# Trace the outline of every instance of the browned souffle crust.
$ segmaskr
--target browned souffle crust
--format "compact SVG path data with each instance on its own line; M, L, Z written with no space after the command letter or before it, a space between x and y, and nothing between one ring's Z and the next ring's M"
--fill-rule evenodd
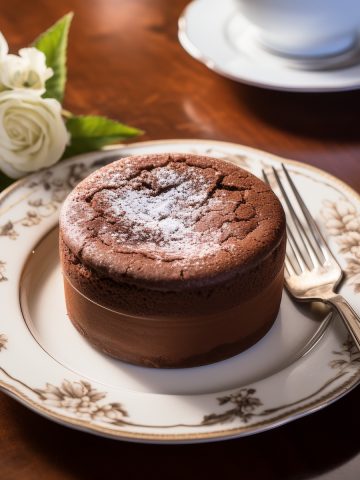
M238 166L218 159L188 154L152 154L123 158L96 171L80 183L66 199L60 215L60 251L68 315L74 325L97 348L124 361L144 366L163 367L180 367L202 365L230 357L249 347L266 334L277 316L283 288L283 270L286 238L284 212L278 199L266 184Z

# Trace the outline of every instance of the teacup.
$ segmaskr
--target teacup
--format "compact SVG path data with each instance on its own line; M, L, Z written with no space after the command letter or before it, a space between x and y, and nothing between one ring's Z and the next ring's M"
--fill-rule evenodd
M236 0L242 14L256 29L257 36L262 45L279 54L298 57L320 57L340 54L352 48L357 43L357 37L360 26L360 0Z

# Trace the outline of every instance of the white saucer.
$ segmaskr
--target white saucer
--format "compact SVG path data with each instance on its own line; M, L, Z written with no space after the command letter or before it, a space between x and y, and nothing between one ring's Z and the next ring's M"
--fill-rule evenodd
M344 395L360 382L359 353L349 340L347 332L339 320L328 321L325 312L311 312L308 306L295 305L284 292L279 314L271 330L257 344L233 358L207 366L187 369L150 369L133 366L113 359L93 349L72 325L66 315L57 242L58 213L62 202L71 188L93 170L116 159L133 154L165 152L189 152L211 155L239 165L259 176L266 166L280 167L280 162L285 162L304 198L312 200L309 207L329 240L332 248L349 277L340 290L358 312L360 308L360 273L355 250L347 248L354 243L354 232L360 219L360 197L346 185L320 170L239 145L201 140L165 140L135 144L111 151L87 154L72 158L17 182L0 195L0 387L37 413L67 426L118 439L160 443L198 442L236 437L270 429L322 408Z
M234 80L263 88L287 91L320 92L328 92L352 90L360 88L360 57L352 52L346 52L332 62L331 58L323 58L315 70L313 61L300 63L272 53L261 46L256 40L256 32L241 15L238 10L235 0L194 0L185 10L179 20L179 39L182 45L188 53L211 69L224 76Z

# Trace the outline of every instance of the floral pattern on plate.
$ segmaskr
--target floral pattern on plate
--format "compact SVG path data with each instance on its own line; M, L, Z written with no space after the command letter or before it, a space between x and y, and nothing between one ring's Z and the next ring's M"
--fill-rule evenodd
M350 283L356 292L360 292L360 214L356 209L354 205L348 201L340 198L337 202L325 200L322 213L325 220L325 226L329 235L335 237L336 241L340 248L339 252L343 254L346 260L346 273Z
M65 379L59 387L57 387L48 382L44 389L34 389L34 391L44 403L46 405L66 410L75 415L81 418L87 418L93 421L108 422L118 425L123 425L122 418L129 416L120 403L100 403L108 394L97 390L88 382L83 380L72 382Z
M6 347L8 340L6 335L4 334L0 334L0 353L2 349L6 349L8 347Z
M6 273L6 262L0 261L0 282L5 281L7 280Z

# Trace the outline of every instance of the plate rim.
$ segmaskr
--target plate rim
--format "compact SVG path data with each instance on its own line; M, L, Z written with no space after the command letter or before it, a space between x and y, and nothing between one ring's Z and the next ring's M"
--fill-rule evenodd
M197 138L177 138L175 139L151 140L129 143L118 143L105 147L100 150L88 152L72 156L61 161L51 167L45 168L37 171L17 180L0 192L0 207L3 200L15 189L26 183L31 179L33 175L37 175L61 164L71 163L75 159L80 159L91 154L103 152L105 153L135 147L143 147L155 145L163 145L164 143L175 144L191 143L196 144L202 143L214 146L219 145L236 148L240 148L251 153L269 157L278 162L283 162L303 168L310 169L319 175L324 176L344 189L354 196L360 201L360 192L358 192L352 187L349 184L323 169L301 161L287 158L264 150L239 143L220 140L216 140Z
M99 434L110 438L137 442L178 444L179 443L196 443L217 440L224 440L259 433L277 427L324 408L342 397L358 385L360 381L360 372L356 372L344 383L327 394L327 398L317 400L298 407L291 412L287 411L274 418L247 425L200 433L175 433L170 434L138 432L111 428L84 420L61 414L33 400L10 383L0 379L0 389L35 412L58 423L95 434ZM207 145L217 147L239 148L250 155L257 155L310 170L338 185L340 189L346 191L360 202L360 194L343 181L321 169L296 160L292 160L255 148L233 142L202 139L167 139L151 141L137 142L130 144L117 144L99 151L86 153L72 157L63 161L63 164L70 163L76 159L80 159L94 153L104 153L120 151L133 148L169 144L182 144ZM0 206L8 195L30 181L31 174L15 182L0 193ZM39 175L39 171L33 175Z
M290 417L287 411L277 417L276 421L262 422L245 426L237 427L209 432L197 433L184 433L170 434L138 432L133 432L119 429L115 430L102 425L60 414L37 403L28 397L11 385L7 384L0 379L0 390L7 394L24 406L28 408L33 412L64 426L69 427L89 433L94 434L99 434L104 437L119 440L129 441L138 443L165 444L183 444L200 443L229 440L265 432L279 427L308 415L312 414L325 408L345 396L358 386L360 379L360 374L359 372L348 379L348 381L340 387L342 391L338 396L328 399L322 403L317 402L310 409L304 406L296 410ZM351 384L353 377L358 377L358 381ZM261 425L261 427L254 430L254 425Z
M187 18L188 13L194 4L201 0L192 0L182 11L178 19L178 39L181 45L188 54L214 72L222 76L238 83L242 83L250 86L268 90L287 92L312 93L350 92L360 89L360 80L351 85L345 86L287 86L279 83L271 84L255 80L232 74L222 67L211 58L200 51L200 50L191 40L187 32Z

